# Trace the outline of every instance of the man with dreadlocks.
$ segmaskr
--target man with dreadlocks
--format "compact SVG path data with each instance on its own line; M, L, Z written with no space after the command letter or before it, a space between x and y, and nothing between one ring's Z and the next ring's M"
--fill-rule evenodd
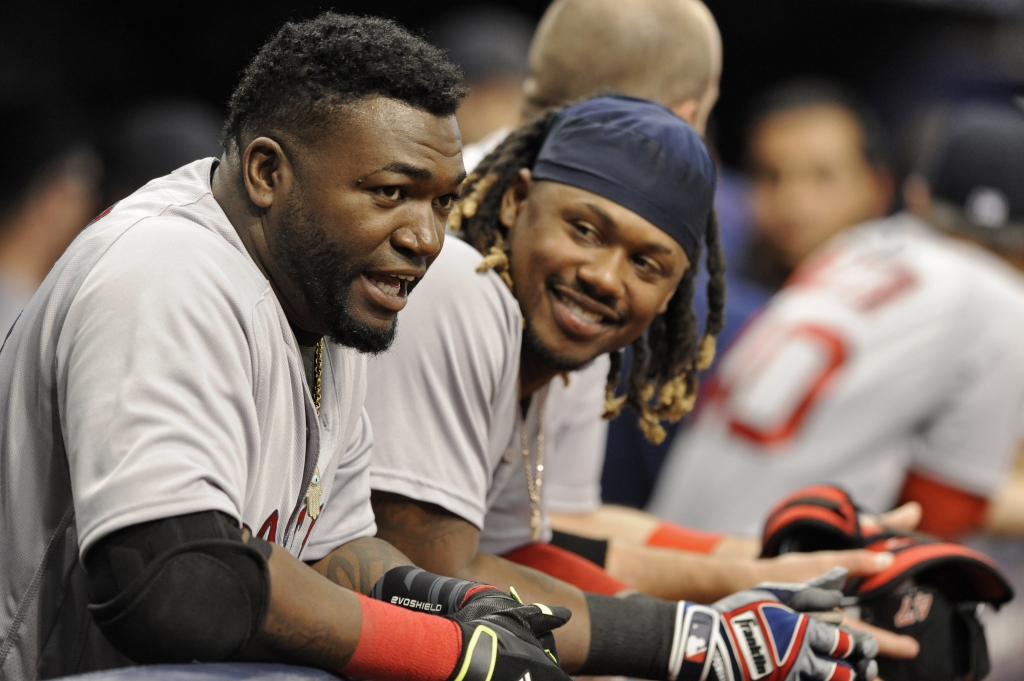
M753 538L698 532L633 509L601 504L601 473L609 424L600 419L609 358L602 355L583 371L575 373L568 387L556 381L547 398L546 472L543 485L542 539L587 556L633 587L650 594L668 598L711 600L766 580L803 581L840 564L858 576L884 568L891 556L863 551L821 552L783 559L756 560L761 544ZM554 105L565 104L607 90L660 102L701 134L718 94L722 57L721 39L713 16L700 0L557 0L549 6L539 24L530 49L530 74L524 85L525 113L529 118ZM520 524L521 508L528 503L523 490L507 490L508 499L497 500L489 507L481 542L490 550L501 553L530 543L530 532ZM463 150L469 172L512 131L506 128ZM545 570L543 546L515 553L514 559ZM633 434L636 421L631 417L628 423L612 423L610 428ZM651 436L661 437L663 430L643 422ZM737 282L739 294L743 296L745 284Z
M602 593L590 593L478 549L486 511L507 483L521 485L525 463L527 505L520 524L535 541L541 533L540 494L543 482L544 406L552 379L633 342L637 354L625 396L613 395L621 364L613 360L607 380L609 413L630 402L653 434L664 418L680 418L693 404L698 369L709 361L723 309L722 263L712 211L716 169L697 132L666 108L645 100L605 95L542 117L511 134L466 181L464 201L449 224L462 238L451 238L405 311L393 351L371 362L367 408L377 433L371 479L379 533L422 567L440 574L501 585L514 583L524 595L570 606L574 618L555 634L564 670L586 674L615 674L654 679L851 679L855 674L847 660L872 679L876 644L868 635L855 635L787 608L786 604L827 610L836 604L835 579L809 588L741 592L710 607L643 597L612 598L622 587L577 556L573 567L596 574ZM698 262L706 247L710 273L707 336L699 340L691 302ZM410 602L447 609L454 607L421 585L393 580L382 591L393 602Z

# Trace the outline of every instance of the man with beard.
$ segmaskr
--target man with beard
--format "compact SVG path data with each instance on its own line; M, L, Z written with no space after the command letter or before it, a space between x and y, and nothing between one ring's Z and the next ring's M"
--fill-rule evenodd
M758 589L726 598L710 608L686 601L668 602L639 595L611 597L623 587L592 565L586 591L489 553L481 541L488 510L509 484L526 499L511 531L536 542L542 534L541 492L545 467L544 407L552 378L613 353L605 408L612 412L628 401L654 432L662 419L679 418L693 403L698 368L707 365L723 310L722 262L711 208L716 168L696 131L665 106L628 97L606 95L551 113L519 128L483 160L465 184L466 196L448 223L464 238L451 238L407 309L393 350L371 362L367 408L377 434L371 476L378 534L409 555L418 566L445 575L517 588L523 595L568 605L575 615L569 624L556 632L563 668L570 672L658 679L852 679L853 670L838 660L852 654L869 680L876 644L782 607L790 598ZM695 274L706 246L710 308L704 341L699 340L692 305ZM641 359L632 365L627 395L613 395L622 364L617 353L630 342ZM549 574L561 567L587 572L584 560L566 553ZM774 640L776 668L767 669L762 643ZM772 616L754 622L750 613L767 607Z
M460 73L441 53L389 21L327 14L313 21L285 25L256 55L231 98L220 159L201 159L150 183L96 218L55 266L8 336L0 355L0 512L4 534L0 548L0 679L36 679L140 663L253 659L288 662L374 679L565 679L539 641L569 616L563 609L523 605L491 587L457 585L463 608L453 619L415 613L365 597L389 569L409 570L407 557L375 537L367 470L372 435L362 403L366 387L365 353L380 353L393 341L397 312L441 248L443 228L464 176L455 111L464 93Z

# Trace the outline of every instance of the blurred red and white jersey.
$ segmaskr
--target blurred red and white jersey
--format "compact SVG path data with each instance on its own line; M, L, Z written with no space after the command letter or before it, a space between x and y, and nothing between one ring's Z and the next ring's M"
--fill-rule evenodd
M1021 434L1021 415L1024 404L1024 277L983 249L940 235L907 214L884 220L868 223L837 236L815 254L740 335L709 383L696 419L673 444L649 509L676 522L714 531L758 533L768 510L786 493L816 482L839 483L867 508L878 511L893 507L909 471L971 494L988 497L1004 477Z

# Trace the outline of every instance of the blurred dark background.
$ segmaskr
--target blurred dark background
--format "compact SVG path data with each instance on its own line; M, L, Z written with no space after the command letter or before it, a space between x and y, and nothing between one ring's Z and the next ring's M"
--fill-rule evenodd
M920 101L942 96L1014 92L1024 96L1024 0L708 0L724 35L725 61L721 99L715 114L715 137L727 165L740 163L743 124L752 98L769 85L799 75L829 76L847 82L875 106L894 133L907 125ZM325 9L388 16L416 29L426 26L461 3L425 1L363 0L333 3L318 1L267 2L191 1L171 3L83 2L26 2L8 4L0 34L1 87L19 86L41 90L77 112L95 130L115 119L126 107L169 97L192 97L222 110L239 71L267 36L285 20L312 17ZM548 3L543 0L495 3L516 9L537 19Z

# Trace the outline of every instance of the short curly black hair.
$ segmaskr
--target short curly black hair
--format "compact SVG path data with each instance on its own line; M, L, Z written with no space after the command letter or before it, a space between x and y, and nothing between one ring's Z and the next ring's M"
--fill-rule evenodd
M221 140L225 150L244 150L248 140L267 133L302 135L323 127L337 107L373 95L389 97L439 116L453 115L466 93L461 70L439 50L391 20L325 12L313 20L287 23L262 47L245 70L230 100Z

